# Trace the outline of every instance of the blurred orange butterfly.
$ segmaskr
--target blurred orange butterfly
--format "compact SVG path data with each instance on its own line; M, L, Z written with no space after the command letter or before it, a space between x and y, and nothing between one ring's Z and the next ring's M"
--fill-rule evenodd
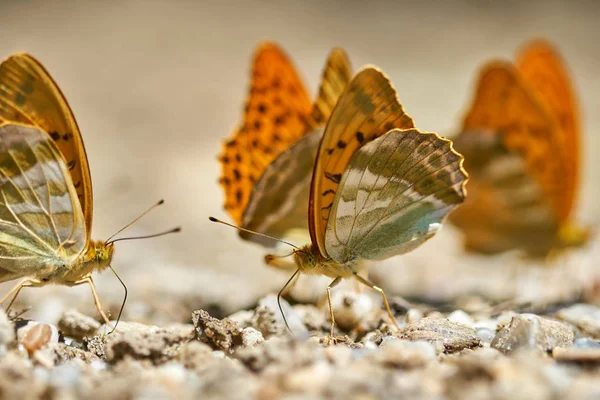
M580 146L579 120L576 100L564 62L551 44L541 39L527 43L519 52L515 63L496 61L487 64L481 71L473 103L464 121L462 132L454 141L456 149L465 155L465 166L471 177L468 187L469 196L465 203L450 216L450 220L464 232L466 250L491 254L511 250L519 250L532 257L544 257L553 251L584 244L589 236L588 230L577 226L573 221L572 213L579 182Z
M348 83L352 74L350 63L344 51L338 48L331 50L322 75L318 96L313 104L292 63L282 49L273 42L265 42L260 44L254 55L250 90L242 123L225 143L219 159L222 166L221 184L225 193L225 208L238 226L277 237L284 237L293 229L308 231L306 215L311 174L324 125L329 118L337 100ZM240 231L240 236L268 247L274 246L274 241Z

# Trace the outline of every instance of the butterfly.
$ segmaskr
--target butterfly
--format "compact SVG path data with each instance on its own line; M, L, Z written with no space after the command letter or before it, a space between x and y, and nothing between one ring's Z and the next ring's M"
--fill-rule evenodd
M55 82L41 64L29 54L14 54L0 64L0 283L24 277L0 302L2 303L12 296L7 311L23 287L36 287L48 284L60 284L71 286L86 284L90 286L96 307L104 322L110 321L102 309L91 273L111 268L115 240L91 241L93 198L89 166L81 134L69 105Z
M517 249L529 257L545 257L554 251L584 244L590 235L587 229L577 226L571 218L578 186L580 157L579 152L580 133L576 99L565 64L556 49L547 41L537 40L526 44L518 53L515 63L496 61L489 63L482 68L473 102L464 120L462 131L454 141L457 149L465 155L465 165L471 176L469 184L469 199L450 217L450 221L464 232L466 250L491 254Z
M335 322L331 305L331 289L344 278L353 278L380 293L391 321L398 327L383 290L358 274L355 267L361 260L379 260L411 251L435 235L446 215L464 200L467 175L462 167L463 157L452 148L452 142L435 134L417 130L411 117L406 114L389 79L377 68L365 67L352 78L340 96L327 123L318 148L309 192L308 219L311 244L299 248L294 246L293 256L297 269L288 284L300 273L323 275L334 279L327 288L331 325L330 338L333 338Z
M351 65L343 49L335 48L330 52L322 76L318 95L313 104L290 59L279 46L271 42L264 42L256 50L252 65L252 78L242 124L234 132L231 139L226 141L219 159L222 166L222 175L219 181L225 192L225 208L236 223L242 227L281 238L293 230L308 230L306 215L310 178L316 155L316 151L323 129L339 96L351 78ZM240 230L241 237L268 247L273 247L273 241Z

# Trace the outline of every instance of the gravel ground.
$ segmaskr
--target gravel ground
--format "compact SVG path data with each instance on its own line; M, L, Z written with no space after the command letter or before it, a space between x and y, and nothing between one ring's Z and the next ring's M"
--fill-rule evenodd
M340 291L336 311L339 322L333 342L329 341L327 309L313 305L281 303L293 334L284 325L273 295L262 298L254 308L239 311L220 320L203 310L194 311L188 323L166 325L161 327L121 321L113 334L93 319L74 310L67 311L56 326L25 319L26 313L13 320L0 312L0 398L57 398L180 399L194 398L219 399L383 399L394 398L427 399L591 399L600 397L600 308L589 304L539 305L537 314L523 306L515 308L505 304L490 304L475 298L463 303L463 309L442 313L430 305L418 304L406 310L399 299L391 299L401 330L397 332L374 297L352 291Z
M450 227L409 255L369 266L371 280L384 287L391 300L396 293L408 297L416 306L406 309L398 298L391 302L402 331L394 331L375 293L355 292L352 282L333 290L338 326L334 344L328 343L329 320L322 296L329 280L301 278L284 310L293 334L287 332L273 295L290 276L263 266L263 250L240 240L233 231L208 223L208 214L224 218L216 157L221 143L238 121L247 85L250 54L260 40L277 40L291 55L313 93L326 55L333 46L344 46L356 68L370 62L382 68L392 80L405 107L421 129L453 136L469 101L478 65L493 57L510 58L517 47L530 37L543 36L556 43L571 67L580 98L584 144L581 189L576 213L578 220L598 231L600 175L597 154L600 150L599 61L600 5L591 1L490 2L463 0L448 2L373 1L369 2L248 0L241 2L142 0L99 2L30 0L0 2L0 54L26 50L41 60L59 83L76 114L87 148L95 192L94 239L106 238L161 197L167 204L134 226L127 235L143 235L181 224L184 232L152 241L119 243L113 265L128 286L130 296L116 332L100 324L88 288L50 287L24 290L9 317L0 312L0 398L128 398L352 399L390 398L443 399L599 399L600 335L600 235L596 235L587 247L545 264L508 255L491 258L464 255L459 234ZM123 295L122 287L111 273L95 277L103 306L117 316Z

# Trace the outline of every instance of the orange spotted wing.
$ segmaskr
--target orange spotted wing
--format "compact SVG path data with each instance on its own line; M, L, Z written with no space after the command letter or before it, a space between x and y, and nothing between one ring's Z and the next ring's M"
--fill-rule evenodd
M220 158L222 166L222 175L220 182L225 192L225 207L236 223L240 224L254 184L277 155L303 136L310 124L311 102L307 92L294 67L283 50L273 43L265 42L260 45L254 56L250 91L245 107L245 111L242 123L236 130L231 138L225 142Z

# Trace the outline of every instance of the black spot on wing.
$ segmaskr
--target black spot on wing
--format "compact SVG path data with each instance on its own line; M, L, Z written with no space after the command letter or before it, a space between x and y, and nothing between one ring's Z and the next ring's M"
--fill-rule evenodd
M331 209L332 205L332 203L329 203L329 205L322 207L321 210L324 211L330 209Z
M325 172L325 177L330 180L337 184L340 182L342 174L332 174L328 172Z

